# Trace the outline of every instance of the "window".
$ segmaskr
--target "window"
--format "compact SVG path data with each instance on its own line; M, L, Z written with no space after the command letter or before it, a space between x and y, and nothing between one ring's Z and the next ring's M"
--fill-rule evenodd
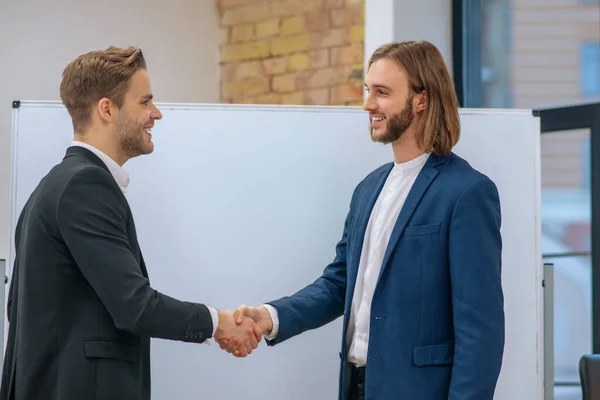
M591 194L589 182L590 168L590 130L570 130L560 132L544 133L541 138L542 168L542 252L545 262L553 264L554 284L554 375L555 386L554 397L557 400L580 400L582 395L578 386L580 381L578 367L581 355L592 353L592 304L591 219Z
M593 97L600 96L600 43L586 42L582 46L581 50L580 79L580 83L581 95L587 97Z
M597 32L600 25L600 0L577 0L572 4L565 2L552 2L524 0L453 0L453 64L455 84L461 106L468 107L535 109L577 104L600 98L600 39Z
M455 42L453 46L454 58L454 73L459 101L463 107L512 108L512 88L510 83L511 37L512 32L510 6L508 0L456 0L454 4L454 38Z

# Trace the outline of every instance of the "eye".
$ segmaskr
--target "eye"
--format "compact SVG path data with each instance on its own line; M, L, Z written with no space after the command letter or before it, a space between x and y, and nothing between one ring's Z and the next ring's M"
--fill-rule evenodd
M379 90L378 93L379 94L383 96L387 95L388 94L387 92L383 90Z

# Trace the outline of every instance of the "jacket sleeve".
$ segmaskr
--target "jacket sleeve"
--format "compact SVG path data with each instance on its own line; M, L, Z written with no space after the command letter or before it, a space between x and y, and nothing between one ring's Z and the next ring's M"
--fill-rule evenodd
M57 206L57 223L59 231L77 265L112 317L116 327L134 334L190 342L202 342L211 337L213 330L210 312L205 305L176 300L153 289L144 275L130 244L127 228L128 207L112 177L106 170L93 166L86 166L77 171L70 179L61 192Z
M501 214L499 197L495 184L486 177L476 180L467 186L460 195L454 209L450 224L449 241L450 276L452 289L452 305L455 336L455 354L448 400L485 399L492 400L502 363L505 337L505 324L501 275Z
M16 299L15 288L18 284L18 271L17 264L18 266L19 255L15 254L15 260L13 266L12 272L7 299L7 320L10 325L12 315L15 313L18 305ZM20 237L20 233L22 221L24 217L23 213L21 213L18 219L15 232L15 248L19 248Z

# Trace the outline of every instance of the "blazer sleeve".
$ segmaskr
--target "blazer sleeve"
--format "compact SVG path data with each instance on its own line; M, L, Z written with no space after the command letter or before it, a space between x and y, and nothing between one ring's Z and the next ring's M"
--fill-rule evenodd
M134 334L181 341L201 343L212 336L213 329L211 316L207 306L200 304L176 300L153 289L144 275L130 244L127 229L128 210L127 205L109 173L101 168L93 166L87 166L78 170L70 179L61 192L57 206L57 223L60 234L85 278L93 288L111 316L117 328Z
M19 268L17 268L19 257L18 252L15 256L15 260L13 266L12 272L7 299L7 320L10 325L12 316L16 311L18 305L16 299L15 288L18 284L18 272ZM18 219L15 232L15 248L18 249L20 241L20 233L23 217L24 219L24 213L21 213Z
M485 176L469 184L460 195L454 209L450 224L449 241L449 255L455 340L455 354L448 400L482 399L492 399L501 367L505 340L505 324L501 275L501 213L499 197L495 184Z

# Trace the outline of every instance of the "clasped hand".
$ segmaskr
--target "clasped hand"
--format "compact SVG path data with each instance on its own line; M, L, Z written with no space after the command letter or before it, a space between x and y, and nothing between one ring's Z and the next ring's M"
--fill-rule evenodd
M256 349L262 338L263 330L250 318L240 318L236 324L233 311L229 310L218 310L219 318L219 324L214 335L214 339L221 344L222 340L226 342L230 348L237 352L236 356L240 357L244 357L252 353L252 350Z
M236 312L227 311L223 322L226 323L232 334L225 330L219 331L221 324L221 316L219 316L219 327L215 333L215 339L219 343L220 348L237 357L244 357L251 354L252 350L256 349L264 333L268 334L272 331L273 325L270 314L264 306L256 307L251 307L243 305L234 310ZM233 334L234 331L240 333L238 334ZM231 323L235 327L230 327Z

